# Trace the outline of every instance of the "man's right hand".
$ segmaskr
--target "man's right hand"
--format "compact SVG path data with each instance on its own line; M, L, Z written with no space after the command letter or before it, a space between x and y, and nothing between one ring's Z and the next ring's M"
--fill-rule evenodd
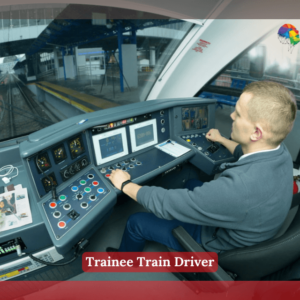
M212 142L221 142L222 138L223 138L220 133L218 129L211 129L207 132L206 137L206 138Z
M206 138L212 142L218 142L224 146L229 150L231 154L233 154L235 149L238 144L234 141L228 139L222 136L221 135L218 129L212 129L208 131L206 135Z

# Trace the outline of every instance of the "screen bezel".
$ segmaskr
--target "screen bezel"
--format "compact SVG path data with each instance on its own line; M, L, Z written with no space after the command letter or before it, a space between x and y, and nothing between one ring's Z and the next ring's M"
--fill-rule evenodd
M140 123L139 123L129 126L130 132L131 144L132 152L135 152L143 149L156 144L158 143L157 128L157 126L156 119L152 119L144 122ZM153 130L154 140L152 141L139 146L137 146L135 134L135 130L149 125L151 125L153 126Z
M99 134L92 137L93 141L95 154L96 160L97 165L103 164L121 157L128 155L128 146L127 141L126 132L125 128L119 128L121 129L112 130L108 132ZM100 141L101 139L111 137L117 135L117 134L121 134L122 135L122 139L123 151L114 155L104 158L102 158L102 156L100 146Z

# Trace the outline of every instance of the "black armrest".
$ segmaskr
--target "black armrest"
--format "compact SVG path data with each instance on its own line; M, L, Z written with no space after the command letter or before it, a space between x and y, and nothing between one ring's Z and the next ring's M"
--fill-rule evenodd
M196 242L186 231L182 226L178 227L173 230L173 234L185 250L189 252L206 252L203 247ZM220 266L218 266L218 270L216 272L210 273L205 273L214 281L220 281L219 285L220 284L222 288L227 289L229 288L230 284L225 281L233 281L232 277L227 274Z

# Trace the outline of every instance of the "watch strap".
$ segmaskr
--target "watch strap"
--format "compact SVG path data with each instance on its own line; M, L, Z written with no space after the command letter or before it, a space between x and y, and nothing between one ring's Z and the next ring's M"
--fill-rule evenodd
M130 180L126 180L128 181L124 181L121 186L121 190L123 193L123 189L127 184L133 182Z

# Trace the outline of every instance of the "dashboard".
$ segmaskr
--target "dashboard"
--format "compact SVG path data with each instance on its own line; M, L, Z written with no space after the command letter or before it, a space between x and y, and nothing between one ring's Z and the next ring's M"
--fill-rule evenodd
M137 103L73 117L29 135L27 140L21 143L18 148L22 164L20 179L28 190L34 222L21 229L5 233L0 239L0 243L18 237L29 251L34 251L33 237L40 239L40 247L54 246L59 254L63 255L69 252L71 248L83 238L88 238L108 217L112 211L121 192L114 187L109 180L112 169L120 169L130 173L132 181L141 184L160 174L165 173L188 161L209 175L217 173L222 163L235 160L228 150L218 143L211 143L204 137L208 130L215 127L215 101L210 99L186 98L182 99L166 99ZM160 150L158 146L170 141L188 149L183 155L175 156ZM5 261L6 256L0 259Z

